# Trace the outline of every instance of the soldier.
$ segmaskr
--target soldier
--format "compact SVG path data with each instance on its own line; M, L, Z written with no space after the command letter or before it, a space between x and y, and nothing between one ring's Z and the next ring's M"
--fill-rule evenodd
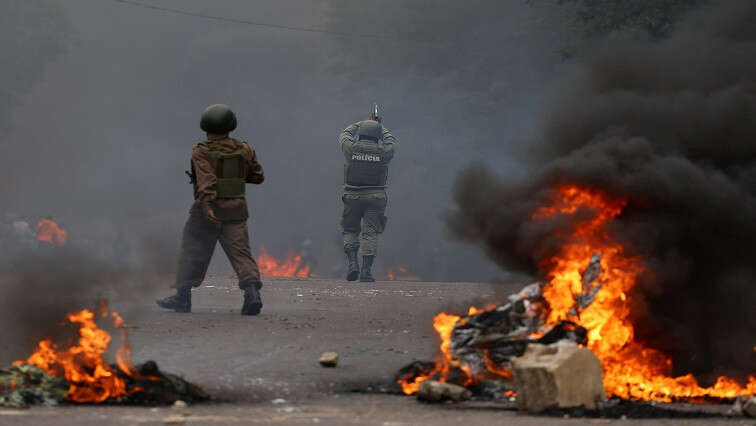
M202 114L200 126L207 134L207 139L195 146L192 153L190 178L193 184L195 201L192 206L183 233L176 283L176 294L156 301L160 307L181 312L191 312L191 288L200 286L204 278L217 241L219 241L239 279L239 286L244 292L241 315L257 315L263 307L259 292L262 286L258 266L251 254L247 227L248 211L245 198L245 183L261 184L264 179L263 170L257 159L255 151L245 142L230 137L229 133L236 128L237 121L233 112L226 105L211 105Z
M377 252L378 236L385 228L387 219L384 214L387 203L386 190L389 164L394 154L395 137L381 124L377 104L368 119L351 125L342 131L339 137L341 148L345 156L344 175L344 193L342 199L344 206L342 217L343 241L348 263L347 281L355 281L359 276L360 282L375 282L370 270ZM361 248L363 261L361 271L358 261L358 252Z

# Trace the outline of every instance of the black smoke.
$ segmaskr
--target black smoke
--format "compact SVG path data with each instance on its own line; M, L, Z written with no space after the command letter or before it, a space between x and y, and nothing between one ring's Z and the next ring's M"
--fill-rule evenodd
M753 259L756 252L756 4L749 1L735 1L708 6L689 18L670 39L657 43L614 44L588 58L541 119L542 135L527 152L536 165L524 178L501 177L484 166L474 165L459 176L455 190L457 209L447 223L458 238L479 243L500 266L538 276L537 262L559 245L561 237L553 232L564 218L534 224L529 215L547 199L550 189L559 184L578 184L628 199L628 205L609 231L633 253L643 258L646 269L633 293L632 315L637 334L636 338L673 356L676 373L694 373L704 380L719 374L743 375L756 373L756 264Z
M573 32L566 23L567 8L544 2L519 2L436 0L432 9L413 0L367 1L227 0L210 3L202 0L37 2L0 1L0 48L10 59L0 69L0 255L0 324L0 341L8 350L0 364L27 355L31 344L54 331L65 314L108 298L128 322L136 317L119 306L129 301L142 309L154 309L153 293L168 294L183 223L193 199L185 174L192 146L204 137L198 125L200 112L209 104L220 102L233 106L240 123L235 135L254 145L267 174L265 184L247 188L253 251L263 245L280 257L290 248L305 250L320 277L343 277L343 251L339 226L344 161L336 140L341 128L365 117L374 101L382 104L385 122L401 143L391 169L389 225L382 238L376 276L390 267L407 266L412 273L429 280L486 280L500 275L497 267L468 246L449 243L444 235L443 212L451 206L450 191L457 173L470 158L489 158L505 149L497 140L504 130L490 127L488 116L497 113L511 134L528 132L539 100L539 88L559 75L561 43ZM2 235L11 231L11 221L24 219L33 229L39 218L50 215L68 231L69 249L20 252ZM218 250L212 272L225 274L232 269ZM364 23L380 19L379 28ZM157 241L162 253L152 253Z
M94 254L92 249L70 245L63 247L30 247L4 251L0 257L0 337L4 350L0 358L0 365L28 356L39 340L44 337L51 337L57 342L65 342L70 336L71 328L59 327L65 319L66 314L86 308L96 311L102 302L115 302L110 306L120 312L127 321L140 315L149 305L158 289L167 287L172 281L172 274L176 261L172 253L173 244L142 237L138 243L138 254L129 257L129 262L124 262L122 257L115 258L109 253L105 255Z

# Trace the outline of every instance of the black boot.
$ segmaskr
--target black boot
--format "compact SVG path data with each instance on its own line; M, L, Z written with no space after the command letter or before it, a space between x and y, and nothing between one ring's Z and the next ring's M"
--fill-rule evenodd
M178 288L176 294L165 298L156 300L157 305L162 308L174 310L177 312L186 313L191 312L191 287L187 288Z
M347 281L355 281L359 277L360 271L360 267L358 261L358 250L356 249L345 250L347 255L348 263L348 268Z
M241 311L241 315L258 315L260 312L263 306L259 290L263 285L260 283L256 283L244 288L243 305Z
M360 282L374 282L375 280L371 273L371 269L373 261L376 256L363 256L363 262L361 271L360 276Z

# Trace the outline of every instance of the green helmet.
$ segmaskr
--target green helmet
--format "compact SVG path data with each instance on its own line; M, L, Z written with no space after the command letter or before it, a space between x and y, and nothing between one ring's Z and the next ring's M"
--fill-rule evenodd
M382 137L382 126L379 122L372 120L366 120L359 123L359 138L362 139L364 138L378 140Z
M229 133L235 129L237 125L237 120L235 115L231 109L227 106L222 104L215 104L210 106L202 113L200 125L201 129L208 133L219 134Z

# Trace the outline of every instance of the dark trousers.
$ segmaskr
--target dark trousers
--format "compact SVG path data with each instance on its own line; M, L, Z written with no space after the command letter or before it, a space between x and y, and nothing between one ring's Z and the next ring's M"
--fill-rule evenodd
M343 240L345 251L356 249L361 249L362 255L367 256L376 256L378 247L378 235L383 232L386 222L385 212L387 203L386 194L382 193L356 194L345 194L342 198L344 205L342 216Z
M222 221L220 225L215 225L206 218L199 206L195 205L191 210L183 232L178 270L176 281L176 288L199 287L204 279L217 242L220 243L239 279L239 287L243 289L252 285L261 286L260 275L258 266L251 254L246 220Z

